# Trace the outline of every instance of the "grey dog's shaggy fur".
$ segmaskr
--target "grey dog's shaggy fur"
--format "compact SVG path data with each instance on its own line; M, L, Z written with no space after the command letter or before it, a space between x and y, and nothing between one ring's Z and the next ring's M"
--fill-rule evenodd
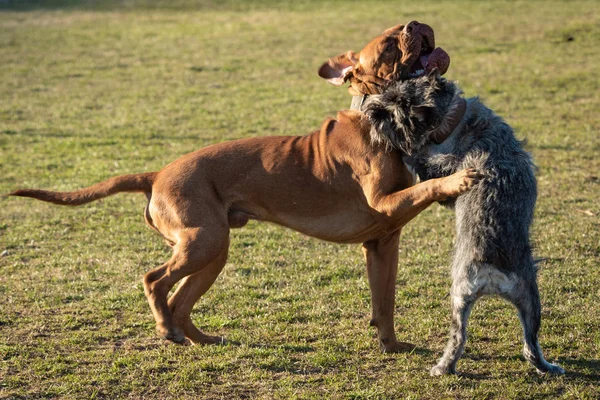
M560 367L544 360L538 341L541 309L536 277L536 266L533 258L529 235L537 193L532 159L515 137L512 128L474 97L468 100L465 114L450 136L439 145L429 141L429 135L435 128L451 129L449 116L461 101L459 87L434 72L426 76L393 84L381 95L369 97L362 109L372 123L371 137L373 141L404 152L422 180L446 176L465 168L476 168L485 178L472 190L454 200L449 201L447 205L455 208L457 233L452 270L452 319L450 337L442 358L431 371L432 375L455 373L456 364L464 349L467 320L475 301L484 294L497 294L511 302L518 310L524 333L524 356L542 373L565 373Z

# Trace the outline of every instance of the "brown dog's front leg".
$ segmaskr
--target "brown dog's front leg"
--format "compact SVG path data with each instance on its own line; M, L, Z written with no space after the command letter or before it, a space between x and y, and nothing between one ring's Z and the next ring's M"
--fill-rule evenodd
M465 169L447 177L429 180L399 191L384 195L382 189L374 185L367 194L370 206L382 214L387 215L390 219L390 225L394 228L401 228L434 202L444 200L461 195L476 185L482 177L480 173L474 169Z
M395 335L393 317L395 302L395 285L398 261L398 249L400 230L384 238L363 243L363 251L366 261L368 278L371 292L372 310L371 326L377 326L380 345L382 352L396 352L413 350L414 346L410 343L398 342Z

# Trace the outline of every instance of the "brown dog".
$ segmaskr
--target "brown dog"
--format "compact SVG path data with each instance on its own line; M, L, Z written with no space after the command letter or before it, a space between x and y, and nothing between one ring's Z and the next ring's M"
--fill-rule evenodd
M215 281L227 260L230 228L242 227L251 219L276 223L320 239L342 243L363 243L372 300L372 325L376 325L383 351L395 351L410 348L409 344L397 342L393 327L393 314L400 228L434 202L461 194L477 182L479 177L475 170L462 171L446 178L431 180L411 187L413 178L403 163L401 154L371 143L369 123L359 111L342 111L333 119L326 120L318 131L306 136L267 137L244 139L213 145L181 157L157 172L119 176L76 192L53 192L33 189L17 190L10 195L31 197L58 204L79 205L120 192L144 192L148 199L145 215L146 222L161 234L174 249L170 260L146 274L143 281L146 295L154 316L160 336L175 342L183 342L187 336L193 343L217 343L221 338L204 335L194 325L190 317L193 306ZM344 60L344 72L341 76L328 77L327 72L337 73L335 59L321 69L321 75L329 79L350 79L355 90L364 94L375 93L385 79L407 76L418 59L433 48L433 32L429 27L409 32L411 24L390 29L372 41L359 54ZM166 297L179 280L183 280L171 298Z

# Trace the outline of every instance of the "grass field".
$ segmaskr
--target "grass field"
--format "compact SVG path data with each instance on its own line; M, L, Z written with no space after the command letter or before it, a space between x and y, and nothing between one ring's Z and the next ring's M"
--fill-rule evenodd
M543 308L541 343L547 358L568 370L563 377L538 376L521 355L521 330L515 310L497 298L479 301L471 317L467 349L458 367L461 375L435 379L428 376L446 341L449 322L449 265L453 236L454 214L435 204L403 229L397 286L396 325L400 339L419 346L412 354L380 354L370 322L369 292L360 247L320 242L276 226L254 223L233 232L229 262L213 288L198 302L192 318L208 334L222 334L237 344L207 347L175 345L158 340L141 284L142 274L168 259L171 250L143 223L144 196L125 194L77 208L64 208L21 198L0 198L0 398L184 398L485 399L600 398L600 201L600 8L596 1L449 2L291 2L131 1L101 3L67 1L0 1L0 194L23 186L71 190L119 174L156 170L183 154L212 143L251 136L304 134L318 128L323 119L350 105L348 93L321 80L315 71L327 58L351 49L356 50L385 28L414 19L433 25L438 43L453 57L447 77L459 81L467 96L478 95L517 129L536 159L539 193L533 237L537 256L544 259L539 274Z

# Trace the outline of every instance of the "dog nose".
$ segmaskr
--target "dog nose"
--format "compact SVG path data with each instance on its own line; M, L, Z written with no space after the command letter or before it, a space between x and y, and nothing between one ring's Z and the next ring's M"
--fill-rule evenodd
M410 21L404 28L404 32L406 33L410 33L420 24L416 21Z

